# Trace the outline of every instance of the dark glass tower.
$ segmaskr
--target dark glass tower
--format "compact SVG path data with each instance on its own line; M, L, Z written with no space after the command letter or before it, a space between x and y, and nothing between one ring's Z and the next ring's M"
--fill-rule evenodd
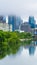
M35 28L35 21L34 16L29 16L29 23L31 27L31 28Z
M12 31L15 31L15 27L16 17L14 16L8 16L8 19L9 29L11 24L12 24Z
M9 27L10 29L10 23L12 26L12 31L18 31L20 26L22 22L21 18L16 16L8 16L8 21Z

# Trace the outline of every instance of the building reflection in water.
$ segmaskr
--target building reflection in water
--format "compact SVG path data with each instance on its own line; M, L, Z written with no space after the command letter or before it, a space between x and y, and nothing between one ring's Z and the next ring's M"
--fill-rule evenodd
M31 46L29 48L29 55L34 55L36 47L35 48L36 41L32 41L31 44Z
M37 41L33 41L35 42L35 45L37 45Z
M30 50L29 51L29 55L34 55L35 53L37 42L37 41L31 41L31 42L30 46L27 46L23 48Z
M35 46L30 46L29 49L29 55L34 55L35 51Z

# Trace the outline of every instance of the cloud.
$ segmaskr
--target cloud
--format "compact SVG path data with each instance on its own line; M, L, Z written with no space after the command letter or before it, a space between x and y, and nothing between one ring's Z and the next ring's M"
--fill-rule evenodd
M0 14L5 15L14 14L18 15L22 17L26 17L25 18L29 16L29 15L33 15L33 16L37 17L37 0L0 0Z

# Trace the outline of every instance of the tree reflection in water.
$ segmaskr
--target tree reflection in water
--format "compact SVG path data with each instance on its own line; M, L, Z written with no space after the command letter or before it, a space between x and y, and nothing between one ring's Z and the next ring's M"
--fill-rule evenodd
M21 45L22 46L27 49L28 48L29 50L29 54L31 54L29 55L34 54L35 48L36 47L31 45L34 44L36 42L35 40L33 44L32 41L28 40L30 41L25 41L21 43L20 42L15 40L15 42L13 38L13 41L11 41L7 42L9 43L5 42L0 43L0 59L4 58L7 54L8 55L14 54L12 55L16 54L17 54L17 53L20 49ZM30 47L26 47L27 46L28 46ZM17 40L18 40L18 39L17 38Z

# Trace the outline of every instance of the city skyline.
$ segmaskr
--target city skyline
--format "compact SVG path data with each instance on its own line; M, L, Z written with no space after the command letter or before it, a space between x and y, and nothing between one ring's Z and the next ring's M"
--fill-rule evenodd
M28 22L29 18L29 15L26 19L25 17L20 19L24 20L22 21L24 22ZM6 16L6 21L8 24L8 16ZM36 22L37 25L37 20L34 16L34 18Z
M0 15L7 15L12 14L10 15L16 14L14 15L22 16L20 17L24 19L25 17L25 20L28 19L28 16L35 16L36 22L37 24L37 0L0 0Z

